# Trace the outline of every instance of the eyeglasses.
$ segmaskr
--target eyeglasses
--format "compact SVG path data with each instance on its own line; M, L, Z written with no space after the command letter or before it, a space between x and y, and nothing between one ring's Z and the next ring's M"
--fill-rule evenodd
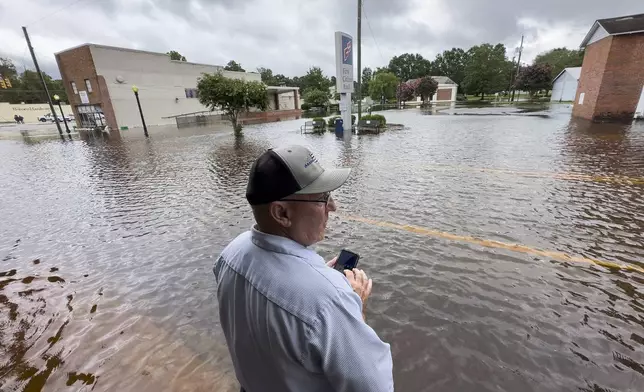
M309 200L303 199L281 199L281 201L303 202L320 203L328 204L331 196L331 193L329 192L325 192L322 197L318 199Z

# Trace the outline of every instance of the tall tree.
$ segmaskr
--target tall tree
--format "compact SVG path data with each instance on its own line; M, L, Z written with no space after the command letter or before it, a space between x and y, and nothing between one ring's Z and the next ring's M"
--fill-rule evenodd
M376 74L370 83L369 92L369 96L376 101L380 101L382 96L386 99L395 98L396 96L396 91L400 80L395 74L388 72L382 72L377 74Z
M315 89L320 90L327 91L332 84L329 78L326 77L320 67L311 67L306 75L298 78L296 77L299 88L300 86L300 91L303 95L306 94L307 90Z
M17 76L16 66L12 63L14 62L9 58L4 58L0 57L0 73L3 77L4 78L8 78L12 80Z
M296 86L291 78L289 78L282 74L276 74L274 77L274 82L276 86L287 86L296 87Z
M232 71L245 72L245 69L242 68L241 65L233 60L230 60L224 68L224 70L228 71Z
M365 97L369 96L369 86L373 76L373 72L371 68L367 67L362 70L361 87L361 97Z
M166 54L170 56L171 60L184 61L184 62L187 61L185 56L181 55L179 52L172 50L166 53Z
M537 64L525 67L520 70L515 83L515 88L521 90L530 92L531 95L535 95L539 90L546 90L550 89L552 81L551 77L552 67L548 63L544 64Z
M273 77L273 72L270 68L259 67L258 69L257 67L257 72L261 75L261 79L263 83L269 86L276 85L276 81L274 75Z
M442 76L447 76L456 83L461 86L465 77L465 68L467 64L468 54L469 53L460 48L452 48L451 50L447 50L442 53L437 55L433 64L436 69L436 74Z
M551 79L553 79L564 69L568 67L577 67L581 66L583 62L584 52L583 50L571 50L564 48L557 48L537 55L532 64L548 64L552 67L551 72Z
M400 80L405 81L426 76L431 76L433 69L432 63L419 54L414 54L406 53L399 56L394 56L390 61L388 66L389 70L397 76Z
M324 107L328 104L330 96L328 88L326 90L312 89L308 89L304 95L303 99L309 106L314 107Z
M236 136L241 136L242 132L242 127L239 123L239 117L253 108L261 110L266 110L268 103L266 86L261 82L230 78L226 78L220 73L213 74L204 74L198 80L197 85L199 102L211 110L222 110L231 122Z
M482 99L487 94L491 94L502 91L508 87L512 68L512 63L506 59L506 47L502 44L493 45L489 44L484 44L472 47L468 52L468 60L465 69L465 76L463 82L465 91L470 94L481 94Z

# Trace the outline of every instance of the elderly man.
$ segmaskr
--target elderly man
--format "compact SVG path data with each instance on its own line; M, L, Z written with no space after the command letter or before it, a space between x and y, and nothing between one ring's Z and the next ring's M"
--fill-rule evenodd
M246 197L252 208L256 224L251 230L240 235L225 248L214 267L221 323L237 376L244 390L249 392L266 391L393 391L392 362L390 349L364 321L365 303L371 292L372 282L362 270L344 271L344 275L332 268L336 259L325 262L310 246L323 239L329 212L336 210L336 205L330 194L347 180L351 169L325 170L309 150L299 145L265 151L252 166L247 186Z

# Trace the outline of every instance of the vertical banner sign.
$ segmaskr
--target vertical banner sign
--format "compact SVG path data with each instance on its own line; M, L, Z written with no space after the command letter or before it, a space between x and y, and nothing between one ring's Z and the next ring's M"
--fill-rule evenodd
M337 93L353 93L353 71L353 40L351 36L345 33L337 31L335 35L336 65L336 85Z

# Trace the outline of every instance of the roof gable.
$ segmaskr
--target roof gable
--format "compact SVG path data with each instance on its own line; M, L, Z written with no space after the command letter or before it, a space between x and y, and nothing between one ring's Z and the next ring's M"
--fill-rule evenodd
M607 35L616 35L640 33L644 33L644 14L638 14L634 15L624 16L619 17L602 19L596 20L590 30L585 37L579 48L583 48L597 40L592 40L592 38L599 29L603 29Z

